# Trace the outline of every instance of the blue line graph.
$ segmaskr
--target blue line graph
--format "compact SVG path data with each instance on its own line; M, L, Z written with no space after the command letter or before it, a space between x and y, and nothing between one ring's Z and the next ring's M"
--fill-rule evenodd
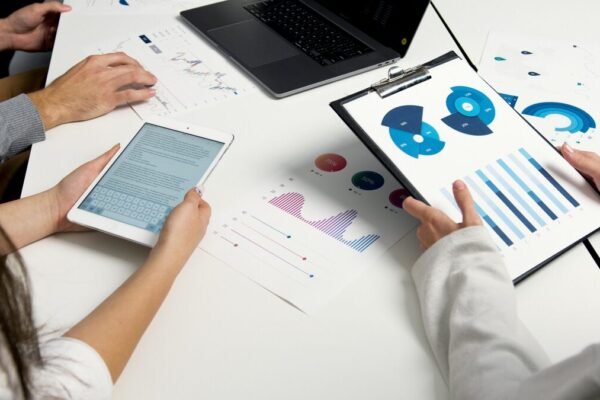
M550 190L537 179L529 169L525 167L521 161L517 158L515 154L512 154L508 156L518 168L539 188L542 192L563 214L567 214L567 209Z
M504 242L508 246L512 246L513 243L504 232L485 211L476 202L474 203L476 211L486 223ZM445 196L454 206L454 207L460 211L452 195L446 188L442 188L442 192Z
M548 181L574 206L575 207L579 206L579 204L553 177L550 173L537 162L534 158L529 155L525 149L521 148L519 151Z
M493 178L503 186L514 199L516 199L520 206L542 227L546 226L546 222L538 215L524 198L514 189L512 185L509 185L506 181L496 170L493 165L488 165L487 169Z
M482 170L477 170L476 173L481 179L496 195L517 217L527 228L532 233L536 231L535 226L531 224L531 223L505 195L485 174Z
M542 201L515 172L508 166L504 160L500 159L496 161L527 194L552 220L556 220L558 217L548 207L543 200Z
M516 151L463 178L474 195L476 210L487 225L504 244L509 247L533 234L544 233L539 228L546 227L581 205L547 168L539 162L523 147ZM445 198L458 209L454 199L447 187L441 189ZM551 208L549 204L559 210L561 217ZM561 201L562 196L566 199L568 203ZM537 212L537 206L543 213Z
M522 233L511 220L485 193L475 182L471 177L466 177L465 179L470 189L474 190L483 200L492 211L495 212L506 225L519 239L523 239L525 237Z

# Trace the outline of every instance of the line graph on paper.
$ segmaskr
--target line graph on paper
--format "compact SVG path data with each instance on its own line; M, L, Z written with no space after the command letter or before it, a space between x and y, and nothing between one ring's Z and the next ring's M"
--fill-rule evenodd
M250 279L305 311L309 311L334 294L363 270L373 265L390 248L409 236L419 223L402 209L400 200L403 190L359 142L356 146L339 153L325 152L297 162L298 167L276 176L262 176L255 182L252 190L245 191L223 211L214 214L201 245L201 249L219 259ZM378 185L364 185L364 181L355 178L366 176L379 176Z
M131 105L142 118L154 116L168 116L189 111L203 106L228 100L244 94L252 90L253 86L244 76L225 60L213 49L185 26L174 25L153 31L143 32L130 38L117 40L112 43L101 46L98 50L102 53L122 51L136 59L149 71L157 77L156 96L148 101Z
M334 216L312 221L303 217L302 212L305 205L305 199L303 195L299 193L286 193L270 200L269 203L333 238L361 253L378 240L382 236L375 234L368 234L353 240L345 239L344 235L353 222L358 216L358 211L352 209L341 212Z
M107 14L120 15L128 13L143 14L156 14L163 15L167 13L178 13L182 10L189 9L199 6L196 0L99 0L65 0L65 3L73 6L75 12L79 13L96 14Z

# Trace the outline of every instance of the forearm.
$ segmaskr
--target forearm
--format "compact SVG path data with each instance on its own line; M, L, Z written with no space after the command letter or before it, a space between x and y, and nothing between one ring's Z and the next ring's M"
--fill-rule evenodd
M518 318L513 286L494 243L489 239L484 227L464 229L441 240L418 261L413 270L413 275L420 300L423 319L427 335L443 375L448 383L452 398L469 399L487 398L494 399L515 392L521 382L548 364L548 360L536 341L531 337Z
M16 249L18 249L52 234L57 230L56 220L53 217L56 212L51 198L52 194L50 190L28 197L7 203L0 204L0 225L4 230ZM4 255L10 253L12 250L8 244L0 242L0 254Z
M39 113L34 104L28 96L23 94L0 103L0 159L6 158L18 153L33 144L45 139L45 135L44 124Z
M183 265L181 262L172 260L167 256L151 254L147 262L119 288L89 315L64 335L86 342L100 354L109 368L113 381L117 380L128 361L138 342L163 302Z

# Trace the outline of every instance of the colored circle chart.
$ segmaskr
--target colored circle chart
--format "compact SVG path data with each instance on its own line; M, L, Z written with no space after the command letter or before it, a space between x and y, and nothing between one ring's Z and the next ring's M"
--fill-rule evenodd
M362 171L355 174L352 178L352 184L356 187L363 190L370 191L380 189L384 184L384 178L378 173L371 171Z
M342 156L337 154L331 153L320 155L320 156L316 158L315 163L316 167L320 170L326 172L338 172L344 169L347 165L346 159Z
M410 196L409 192L406 189L403 188L395 190L394 191L390 193L389 198L390 203L394 206L398 208L403 208L402 205L405 199Z
M441 152L445 145L434 128L427 123L423 122L423 107L415 105L407 105L395 108L389 111L384 117L382 121L382 125L388 127L392 141L404 153L414 158L418 158L422 155L433 155Z
M541 118L545 118L552 115L559 115L565 117L569 120L569 125L562 127L556 127L554 131L561 132L568 132L573 134L582 132L585 133L591 128L596 128L596 123L590 114L580 108L569 104L556 102L544 102L531 105L525 108L522 112L522 114Z
M495 108L491 100L484 94L479 91L469 87L463 86L451 87L452 93L446 98L446 106L451 114L441 120L452 129L469 135L480 136L488 135L494 132L488 127L495 118Z

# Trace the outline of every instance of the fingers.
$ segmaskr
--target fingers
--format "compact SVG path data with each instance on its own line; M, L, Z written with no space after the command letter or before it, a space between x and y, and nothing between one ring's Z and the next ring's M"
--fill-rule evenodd
M68 5L62 3L58 1L49 1L51 2L46 2L41 5L46 7L47 12L52 12L61 13L71 11L72 7Z
M157 83L157 79L154 75L140 67L128 65L128 66L113 67L109 73L111 77L110 79L111 85L118 89L128 86L152 86Z
M42 16L51 13L62 13L70 11L72 8L68 5L63 4L57 1L51 1L43 3L39 4L36 4L34 10Z
M402 204L403 209L410 215L422 221L426 218L427 213L429 213L432 208L426 204L422 202L411 197L407 197Z
M87 60L88 62L99 66L108 67L115 67L125 65L129 65L136 66L141 68L139 62L126 54L122 52L115 52L117 53L112 53L100 55L93 55L88 57Z
M130 104L139 102L144 101L153 97L156 93L155 89L149 88L144 89L130 89L122 91L116 93L115 98L115 107L126 104Z
M579 171L594 178L600 177L600 157L596 153L584 151L576 150L565 143L561 148L561 152L564 158L575 168Z
M482 223L479 216L475 209L475 205L469 190L463 181L458 180L453 183L453 191L456 202L462 213L463 217L463 225L468 226L478 225Z

